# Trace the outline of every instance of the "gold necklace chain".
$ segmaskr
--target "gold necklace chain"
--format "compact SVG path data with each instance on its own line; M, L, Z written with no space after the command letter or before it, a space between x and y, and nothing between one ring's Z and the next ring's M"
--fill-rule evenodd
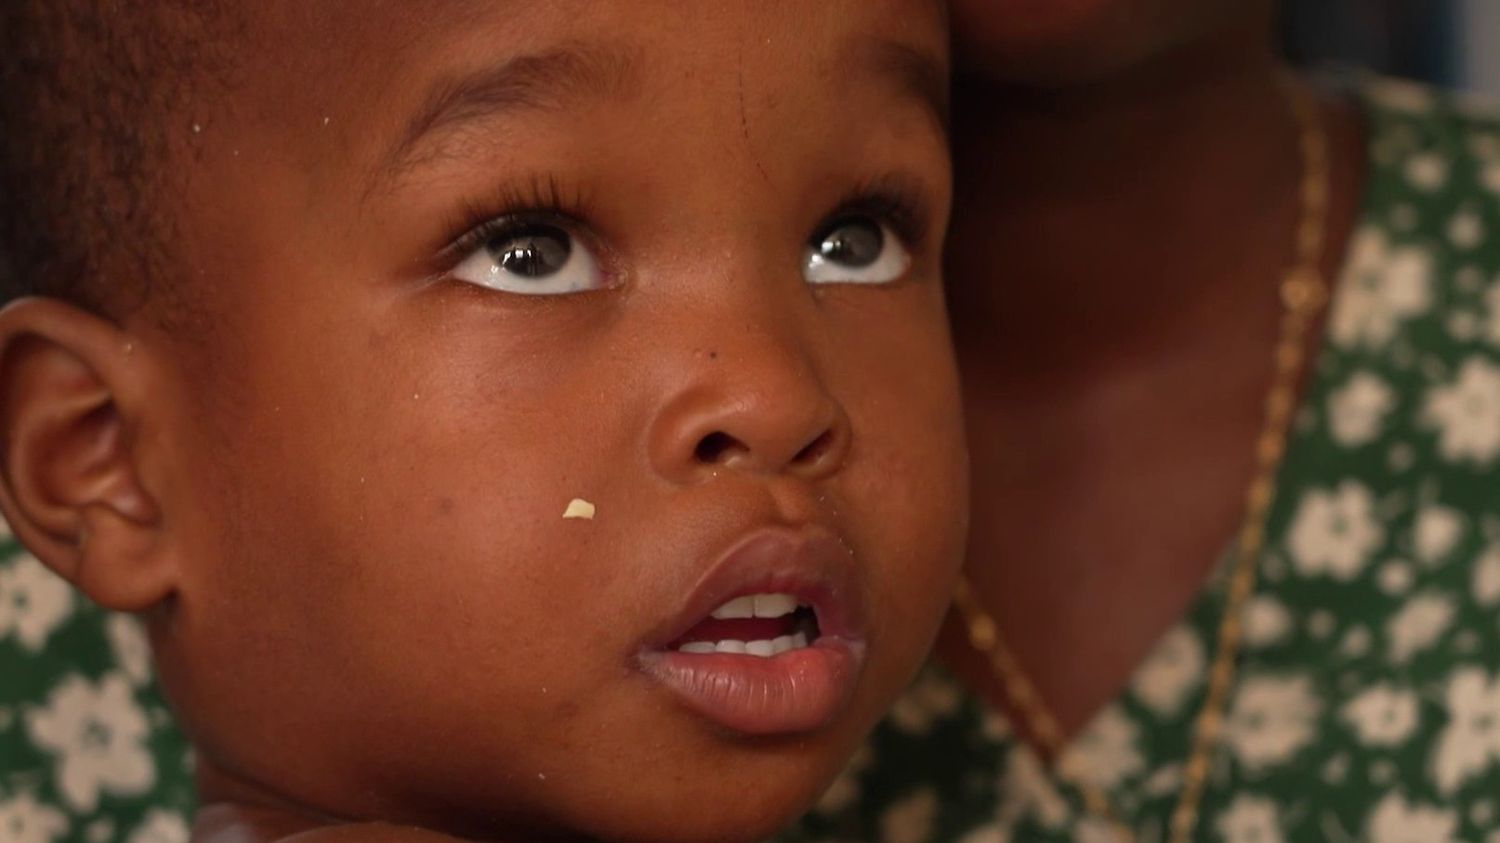
M1288 78L1284 87L1299 128L1299 148L1302 172L1299 190L1300 217L1296 233L1296 260L1279 285L1282 313L1271 387L1266 395L1264 423L1255 445L1255 470L1245 497L1245 514L1238 533L1205 699L1194 721L1190 752L1184 764L1182 789L1170 820L1168 840L1172 843L1189 843L1197 826L1211 758L1220 738L1240 646L1243 609L1255 586L1268 513L1276 492L1275 482L1285 448L1303 369L1307 335L1330 294L1320 270L1330 189L1327 140L1312 96L1294 79ZM965 625L970 645L987 659L1008 700L1050 762L1056 763L1065 749L1060 726L1005 641L995 620L980 604L966 579L960 578L953 602ZM1135 836L1114 811L1107 793L1092 783L1080 780L1076 784L1089 813L1108 824L1127 842Z

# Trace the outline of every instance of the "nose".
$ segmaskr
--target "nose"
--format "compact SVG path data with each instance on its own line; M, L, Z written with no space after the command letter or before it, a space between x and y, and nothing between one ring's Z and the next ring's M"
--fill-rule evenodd
M851 440L850 424L844 409L815 374L806 359L781 342L768 338L761 342L704 355L692 365L690 379L664 402L649 432L651 461L659 474L678 484L692 484L725 471L771 476L789 476L811 483L835 475L843 465Z

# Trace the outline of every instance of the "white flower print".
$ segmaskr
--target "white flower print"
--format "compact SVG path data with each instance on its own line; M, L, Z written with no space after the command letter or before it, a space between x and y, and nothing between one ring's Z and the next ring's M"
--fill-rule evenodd
M963 702L963 691L954 683L934 673L926 673L897 700L888 713L888 718L897 728L910 734L919 735L928 733L935 721L951 715Z
M1365 228L1355 236L1344 278L1330 314L1329 335L1336 345L1346 348L1362 345L1369 347L1382 347L1394 339L1401 322L1426 312L1431 303L1432 257L1423 249L1411 246L1390 248L1384 232L1376 228Z
M1500 194L1500 164L1489 164L1483 170L1480 177L1481 182L1489 191Z
M994 822L974 829L960 838L959 843L1010 843L1011 839L1010 832Z
M1135 696L1149 709L1160 716L1169 716L1180 709L1187 694L1201 683L1206 662L1203 646L1196 633L1185 627L1177 627L1164 636L1146 661L1138 670L1133 686Z
M1425 506L1418 511L1413 529L1413 542L1417 559L1430 564L1442 561L1453 549L1462 536L1464 529L1464 519L1460 513L1449 507L1434 504Z
M1482 669L1469 667L1457 670L1450 675L1445 694L1449 720L1439 737L1436 751L1432 760L1434 779L1440 793L1447 795L1454 793L1462 783L1487 767L1500 753L1500 679L1490 681Z
M69 825L67 818L61 813L50 807L39 803L30 792L22 792L7 801L0 801L0 839L9 843L51 843L67 832Z
M105 675L96 685L76 673L67 677L49 694L47 707L27 712L28 733L37 746L55 755L55 775L58 788L71 807L88 812L96 809L101 790L120 795L133 795L146 792L155 781L154 765L144 743L149 731L146 717L134 699L132 689L123 675L118 672Z
M1099 714L1077 738L1072 741L1059 760L1059 772L1066 779L1077 782L1087 782L1104 789L1112 789L1127 778L1140 772L1144 766L1144 761L1137 747L1140 727L1117 706L1111 706Z
M1380 434L1384 417L1396 406L1395 392L1378 376L1363 371L1355 374L1329 397L1327 417L1332 437L1336 443L1346 447L1358 447L1375 440Z
M1425 114L1433 108L1434 97L1431 89L1423 85L1405 80L1382 78L1365 87L1369 99L1384 109L1412 114Z
M1454 311L1449 316L1447 322L1447 330L1453 338L1466 343L1475 339L1481 330L1480 315L1470 311Z
M1216 823L1220 836L1228 843L1281 843L1284 839L1277 807L1273 800L1259 796L1240 794L1218 818Z
M1469 147L1474 156L1483 159L1495 159L1500 160L1500 135L1476 132L1470 137Z
M1358 658L1369 652L1372 641L1372 635L1369 629L1363 626L1352 626L1344 635L1339 647L1339 652L1349 658Z
M1500 281L1497 281L1486 290L1484 297L1488 318L1485 332L1489 341L1493 344L1500 345ZM1500 167L1497 167L1497 172L1500 172Z
M1226 740L1239 763L1253 773L1288 760L1311 740L1322 706L1306 675L1283 676L1258 676L1247 678L1236 693L1227 723Z
M1068 804L1054 786L1050 776L1032 752L1022 749L1009 753L1000 782L999 804L1002 824L1011 824L1029 815L1046 828L1056 829L1065 825L1072 818Z
M1325 573L1339 580L1350 580L1360 573L1384 539L1384 529L1375 517L1373 496L1367 487L1355 481L1343 481L1334 491L1308 490L1301 500L1288 534L1288 545L1297 571L1306 577Z
M882 843L922 843L931 839L934 820L936 816L938 801L935 791L928 788L918 791L894 803L882 813L880 823Z
M1325 609L1316 609L1309 614L1306 625L1308 633L1315 638L1322 639L1326 638L1333 634L1337 626L1337 619L1332 612Z
M153 808L146 815L143 822L128 838L127 843L188 843L190 836L190 829L182 815L177 813Z
M1431 389L1427 395L1422 417L1423 423L1438 430L1438 452L1450 462L1470 461L1482 467L1487 465L1500 455L1500 367L1478 356L1465 360L1454 383Z
M1439 189L1447 182L1449 174L1449 162L1442 155L1435 153L1419 153L1411 156L1407 161L1405 172L1408 183L1419 190L1430 192Z
M1447 231L1450 241L1458 248L1464 250L1474 249L1483 243L1485 235L1485 231L1482 219L1473 209L1467 209L1454 215L1449 223Z
M1292 628L1292 620L1289 612L1281 602L1272 596L1262 594L1250 598L1245 604L1242 628L1246 646L1256 649L1272 646L1282 641Z
M39 652L49 637L71 614L73 607L72 587L31 555L23 552L7 564L0 564L0 638L13 633L24 650L34 653Z
M1412 691L1395 689L1388 685L1381 684L1364 691L1344 705L1340 713L1344 720L1350 724L1360 742L1365 746L1389 747L1401 745L1411 736L1418 723L1418 699Z
M1401 594L1409 590L1413 583L1414 576L1409 565L1399 560L1391 560L1380 566L1376 579L1381 590L1388 594L1395 595Z
M1140 787L1142 793L1150 796L1159 797L1177 793L1183 786L1183 772L1181 764L1174 763L1163 766L1147 777Z
M105 631L116 662L130 681L138 687L147 683L151 675L151 658L150 645L139 621L134 617L116 613L109 616L105 621Z
M1130 843L1128 838L1106 821L1092 817L1086 817L1079 822L1073 832L1072 843Z
M1383 798L1369 817L1367 835L1369 843L1459 843L1452 836L1458 820L1454 812L1427 806L1409 804L1399 794L1391 793Z
M114 821L106 817L94 821L85 826L84 833L86 843L105 843L113 838L115 827Z
M1471 581L1472 597L1479 606L1489 608L1500 602L1500 545L1490 546L1475 564Z
M1387 623L1387 635L1391 660L1398 664L1405 663L1415 654L1432 646L1448 628L1456 612L1452 599L1439 593L1425 593L1412 597Z

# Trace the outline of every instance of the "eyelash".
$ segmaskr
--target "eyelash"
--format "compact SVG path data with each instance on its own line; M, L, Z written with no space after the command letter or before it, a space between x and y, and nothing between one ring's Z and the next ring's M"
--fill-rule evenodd
M576 234L581 221L589 218L588 208L580 191L568 193L556 176L534 176L525 182L504 186L487 201L467 204L454 223L446 229L459 232L441 252L442 264L450 270L475 250L494 240L530 224L539 223L553 224Z
M468 203L448 230L460 232L440 251L441 263L450 270L475 250L524 226L540 222L564 228L576 234L581 222L590 217L588 205L581 191L568 191L555 176L535 176L521 183L504 186L487 201ZM818 231L841 219L856 215L867 215L888 225L909 248L916 249L926 241L930 226L931 213L916 186L902 177L886 176L868 181L849 191L819 223L813 230Z
M931 214L919 188L906 179L895 176L886 176L865 182L852 190L835 206L835 210L825 216L813 231L821 230L836 221L854 215L867 215L888 225L907 247L915 251L926 242L931 222Z

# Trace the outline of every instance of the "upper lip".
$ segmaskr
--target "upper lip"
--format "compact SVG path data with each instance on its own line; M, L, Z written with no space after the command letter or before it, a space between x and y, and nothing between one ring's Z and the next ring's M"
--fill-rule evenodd
M811 528L764 528L745 535L724 551L698 580L680 609L647 639L647 650L660 650L680 638L722 604L734 598L750 594L773 593L790 594L815 611L821 637L862 639L864 631L864 606L852 550L827 529Z

